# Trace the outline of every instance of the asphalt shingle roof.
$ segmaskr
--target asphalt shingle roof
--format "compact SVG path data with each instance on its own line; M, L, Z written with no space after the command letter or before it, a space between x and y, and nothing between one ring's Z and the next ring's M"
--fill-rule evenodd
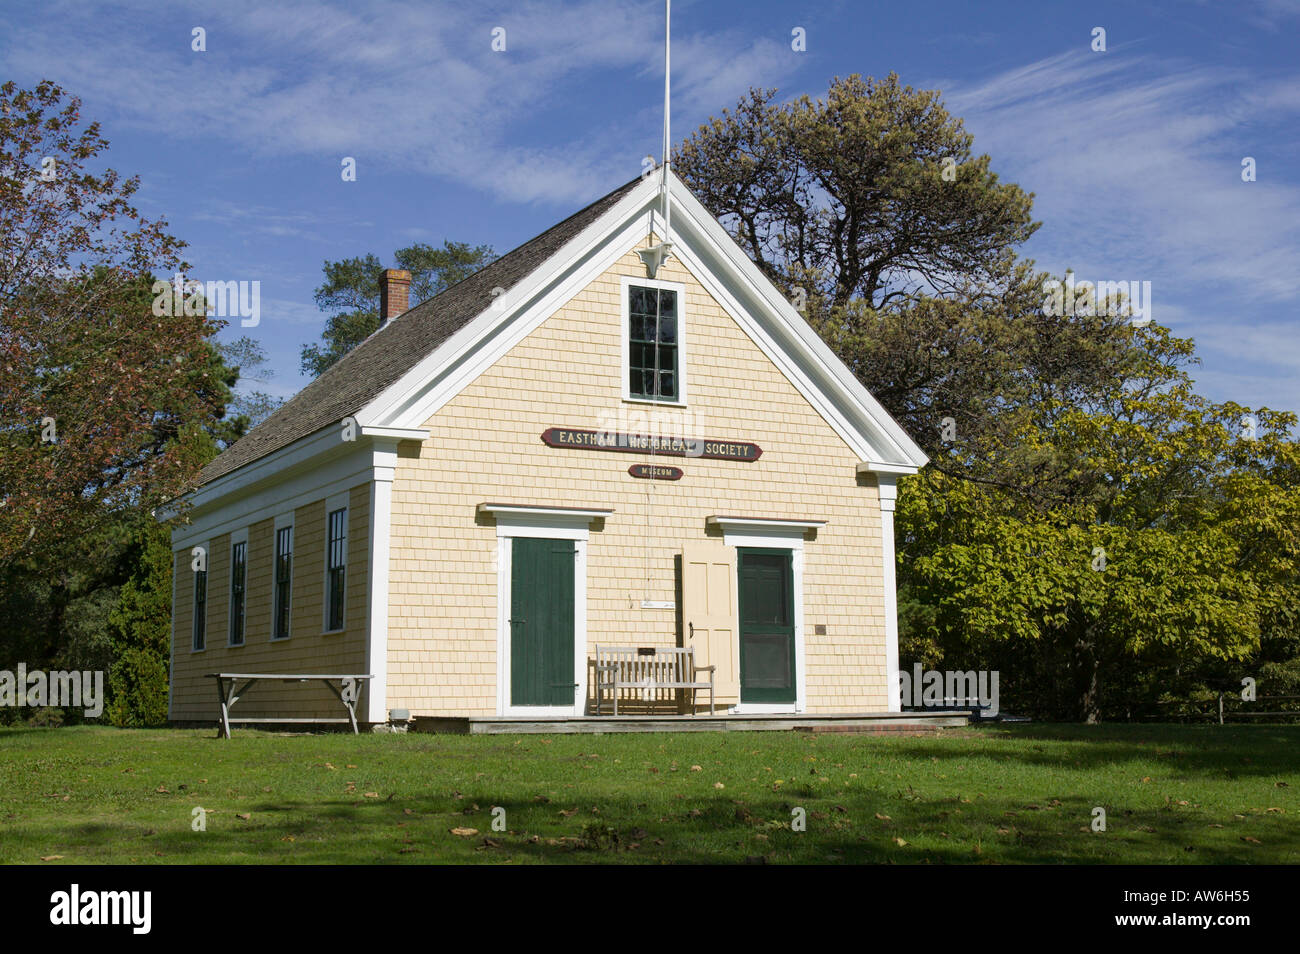
M355 414L415 365L492 304L494 287L508 290L532 273L567 243L641 183L639 176L505 255L469 277L385 324L203 469L200 476L200 485L232 472L325 427L336 426L342 418Z

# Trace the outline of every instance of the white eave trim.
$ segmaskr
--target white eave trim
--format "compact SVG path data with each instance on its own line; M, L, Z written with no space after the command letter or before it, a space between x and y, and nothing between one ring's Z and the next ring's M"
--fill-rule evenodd
M416 428L392 427L364 425L360 429L361 435L368 437L389 438L399 440L415 440L422 441L430 437L430 430L422 427Z
M589 522L606 517L614 512L613 508L559 508L511 504L489 503L485 502L478 505L477 510L480 514L489 514L495 517L517 517L521 516L557 520L571 519L576 522Z
M206 511L261 488L284 480L293 475L320 467L323 459L332 454L349 454L357 448L340 439L337 424L326 426L289 444L218 477L158 508L154 514L155 520L164 521L178 516L186 504L192 513ZM371 427L359 427L360 437L371 438L378 446L382 441L425 440L431 435L427 428Z
M726 533L748 533L777 531L800 532L819 529L828 523L824 520L792 520L716 515L706 517L706 525L720 527Z
M870 473L904 475L916 474L920 468L912 466L880 462L860 462L855 470L859 474Z

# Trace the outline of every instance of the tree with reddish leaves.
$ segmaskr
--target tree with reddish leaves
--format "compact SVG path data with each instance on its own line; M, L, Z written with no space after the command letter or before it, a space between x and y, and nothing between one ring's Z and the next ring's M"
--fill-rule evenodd
M153 314L154 278L184 271L183 242L168 233L166 221L145 219L131 203L140 183L98 163L108 144L97 123L83 124L79 100L45 80L32 89L0 84L0 403L0 572L15 564L55 564L74 543L130 511L146 510L192 486L199 467L214 453L210 427L223 415L230 388L209 339L218 327L205 314Z

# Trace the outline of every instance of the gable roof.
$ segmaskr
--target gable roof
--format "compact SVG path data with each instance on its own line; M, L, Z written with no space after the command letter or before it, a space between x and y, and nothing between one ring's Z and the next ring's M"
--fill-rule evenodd
M323 428L337 425L344 417L353 416L493 303L493 289L512 289L645 180L637 177L454 285L386 323L204 468L200 475L200 485L230 473Z
M436 410L626 251L636 236L665 235L670 231L660 215L660 184L657 177L634 179L462 281L384 325L201 472L200 491L206 508L250 481L261 483L280 469L280 464L261 476L251 465L265 459L273 462L297 446L311 458L324 446L317 440L347 417L354 418L362 432L395 440L423 436L425 423ZM887 474L915 473L929 459L677 176L668 176L674 211L671 234L675 254L859 457L858 469Z

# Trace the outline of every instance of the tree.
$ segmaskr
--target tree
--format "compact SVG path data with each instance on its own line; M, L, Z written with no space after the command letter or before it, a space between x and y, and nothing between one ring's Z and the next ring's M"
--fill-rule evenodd
M700 127L676 152L673 167L703 203L726 224L760 269L781 286L811 284L833 308L858 297L875 310L924 288L955 293L972 282L998 282L1011 266L1011 249L1038 228L1030 219L1031 197L989 171L989 156L971 154L972 136L940 104L937 93L901 87L896 73L881 80L854 75L832 81L827 98L814 102L806 96L786 105L774 105L775 90L751 90L735 110Z
M1031 218L1032 196L994 174L989 157L972 153L972 138L932 91L914 91L892 74L882 81L855 75L833 81L825 99L776 104L774 90L751 90L734 110L702 126L675 151L675 168L772 281L784 289L830 346L942 469L952 467L950 446L960 440L966 463L996 460L1024 423L1019 416L1041 387L1062 394L1112 381L1125 353L1116 332L1123 318L1107 324L1085 321L1071 311L1046 315L1040 307L1045 276L1015 257L1014 249L1039 227ZM1034 461L1025 472L964 474L1032 486L1038 482Z
M267 383L273 375L267 366L267 354L257 341L247 336L242 336L230 343L219 343L215 346L224 364L236 377L230 381L232 396L229 407L237 417L245 420L249 429L268 417L283 404L283 400L272 396L264 391L255 389L247 392L233 390L235 380L244 379L258 383Z
M732 111L700 127L675 153L676 170L847 365L932 458L919 476L902 481L897 518L901 654L932 665L1002 669L1005 697L1043 717L1095 719L1123 712L1129 695L1152 699L1175 683L1186 686L1252 665L1281 682L1300 678L1297 649L1298 486L1293 416L1209 402L1197 394L1185 369L1194 362L1194 345L1156 326L1137 327L1124 301L1101 303L1091 291L1069 308L1048 307L1049 278L1014 251L1038 227L1030 218L1032 196L999 179L934 92L914 92L891 77L835 79L825 100L776 104L774 90L753 91ZM1253 417L1257 434L1240 433L1241 418Z
M1043 715L1096 721L1129 703L1106 680L1133 692L1143 674L1224 662L1240 667L1257 651L1276 614L1294 601L1294 571L1300 556L1300 496L1295 477L1300 448L1291 436L1295 415L1210 402L1195 393L1185 367L1192 359L1191 343L1154 326L1133 330L1130 371L1106 390L1035 405L1033 422L1019 435L1021 446L1045 459L1073 462L1048 503L1001 487L956 478L936 469L906 483L899 505L900 572L909 597L908 624L923 627L919 647L932 655L975 656L990 668L1001 669L1007 697Z
M208 338L216 328L202 315L153 313L153 276L184 270L178 254L184 244L166 232L165 223L145 220L129 202L139 183L110 169L96 174L89 166L107 146L96 123L80 126L80 103L52 83L42 82L31 90L18 90L12 82L0 86L0 227L5 249L0 272L0 570L21 556L44 559L92 532L113 514L176 496L192 482L202 461L198 451L203 428L219 415L219 384L190 374L209 359Z
M376 255L366 255L323 264L326 281L315 291L315 300L322 311L334 311L322 334L323 344L304 345L301 352L301 371L316 378L379 327L380 279L383 267ZM394 256L398 267L412 272L411 294L413 303L424 301L472 274L497 258L489 245L471 246L465 243L446 241L441 249L421 242L396 251Z
M108 700L104 717L111 723L120 726L149 726L165 724L167 718L168 687L171 634L172 558L169 529L151 520L144 520L139 523L127 557L133 571L121 589L118 601L109 617L113 657L108 680Z

